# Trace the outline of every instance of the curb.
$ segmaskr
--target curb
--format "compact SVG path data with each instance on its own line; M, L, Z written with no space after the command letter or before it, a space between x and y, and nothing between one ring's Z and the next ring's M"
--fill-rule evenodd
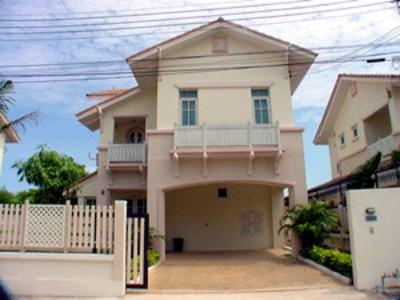
M342 275L329 269L314 262L308 259L306 259L300 256L298 256L298 260L311 266L337 279L346 284L351 285L352 283L352 279L348 277Z

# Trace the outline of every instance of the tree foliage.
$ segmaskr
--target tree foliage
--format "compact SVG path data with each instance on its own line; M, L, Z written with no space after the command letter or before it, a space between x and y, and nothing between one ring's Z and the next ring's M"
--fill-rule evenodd
M12 80L0 80L0 111L5 113L9 110L10 106L14 104L15 100L8 95L13 91L14 87ZM14 120L12 120L5 124L0 125L0 132L10 127L10 126L19 127L25 130L26 128L26 123L32 122L36 124L38 123L39 116L39 112L35 111L27 114Z
M339 216L338 215L328 203L318 200L314 200L308 204L299 204L287 211L281 219L279 233L285 229L290 229L297 232L302 243L303 248L307 248L316 245L318 246L323 244L325 239L329 238L332 231L336 230L341 225Z
M350 180L348 184L348 189L357 189L374 188L375 182L374 176L375 172L379 166L382 158L382 153L378 151L375 155L368 160L362 165L356 168L350 175Z
M72 157L62 154L50 149L45 145L40 145L37 152L26 161L21 160L14 163L12 167L17 169L20 177L20 181L24 180L28 183L37 187L38 188L35 192L33 196L36 203L62 203L68 198L71 184L78 180L86 175L85 169L84 165L77 164Z

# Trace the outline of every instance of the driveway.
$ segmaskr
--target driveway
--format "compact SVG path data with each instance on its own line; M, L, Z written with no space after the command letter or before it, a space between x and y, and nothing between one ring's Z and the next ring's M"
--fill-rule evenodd
M185 293L230 292L263 291L282 291L308 289L338 288L343 287L343 283L317 270L294 259L285 257L285 250L259 250L251 251L176 253L167 254L166 260L149 272L149 293Z

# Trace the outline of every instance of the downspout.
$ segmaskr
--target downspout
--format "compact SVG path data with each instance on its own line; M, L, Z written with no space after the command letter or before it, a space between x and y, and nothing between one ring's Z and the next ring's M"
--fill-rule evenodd
M103 112L99 106L97 105L95 105L95 107L97 111L99 119L100 128L100 132L103 133Z

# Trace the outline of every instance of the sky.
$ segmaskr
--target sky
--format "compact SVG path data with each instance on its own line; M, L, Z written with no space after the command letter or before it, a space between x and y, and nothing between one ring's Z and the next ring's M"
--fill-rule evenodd
M286 0L241 1L193 0L176 0L172 2L165 0L78 0L0 0L0 79L10 79L14 81L15 90L10 96L17 101L8 113L9 119L15 119L27 113L38 110L41 116L38 125L28 125L26 131L19 129L20 144L7 144L7 151L4 156L0 186L14 192L29 189L29 184L19 181L16 169L10 168L15 161L27 159L34 154L39 145L47 144L51 149L73 157L77 163L85 165L88 173L96 170L95 158L99 133L91 131L77 121L75 114L95 103L87 101L86 94L114 88L129 88L137 84L129 69L125 58L158 43L221 17L260 32L313 51L319 54L315 62L292 97L295 125L305 127L303 136L306 167L307 187L311 188L331 179L328 146L313 146L313 139L337 77L340 73L363 74L399 74L400 56L400 17L396 4L389 0ZM368 59L385 58L383 63L366 63Z

